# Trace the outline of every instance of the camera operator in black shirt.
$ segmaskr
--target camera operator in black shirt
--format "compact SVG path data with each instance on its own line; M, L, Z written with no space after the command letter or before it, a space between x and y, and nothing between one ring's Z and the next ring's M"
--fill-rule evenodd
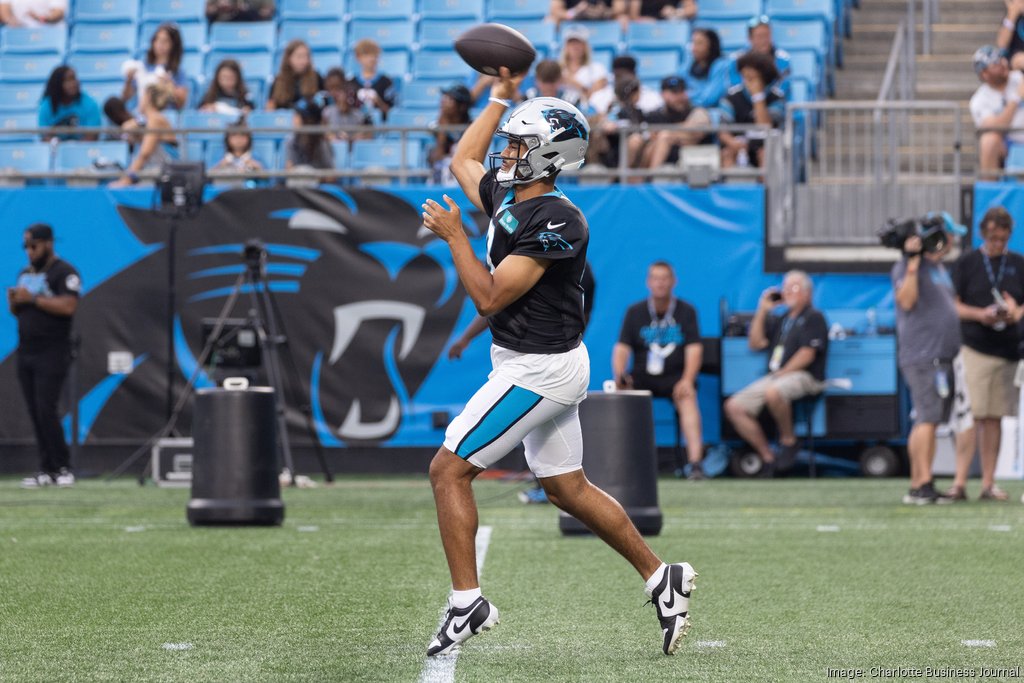
M18 377L33 424L41 459L40 473L22 480L23 488L37 488L50 485L71 486L76 481L70 469L70 458L58 412L59 397L71 362L71 333L72 319L77 307L82 282L76 269L54 253L52 227L41 223L30 226L24 233L24 248L28 253L30 264L19 274L16 286L8 289L8 301L10 312L17 317L19 338L17 362Z

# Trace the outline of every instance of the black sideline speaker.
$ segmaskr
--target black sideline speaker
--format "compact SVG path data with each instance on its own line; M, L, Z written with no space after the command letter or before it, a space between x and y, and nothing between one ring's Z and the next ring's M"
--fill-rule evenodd
M269 387L243 389L202 389L196 393L193 426L194 446L191 497L187 507L187 519L193 525L281 525L284 517L284 506L280 496L280 490L274 393Z

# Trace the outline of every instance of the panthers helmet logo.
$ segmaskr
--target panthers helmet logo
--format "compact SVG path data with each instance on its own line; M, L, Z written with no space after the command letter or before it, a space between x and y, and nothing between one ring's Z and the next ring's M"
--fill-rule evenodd
M552 108L544 111L543 116L548 122L551 128L552 138L552 142L558 142L568 140L575 138L579 138L585 141L589 138L586 130L572 113L563 109Z

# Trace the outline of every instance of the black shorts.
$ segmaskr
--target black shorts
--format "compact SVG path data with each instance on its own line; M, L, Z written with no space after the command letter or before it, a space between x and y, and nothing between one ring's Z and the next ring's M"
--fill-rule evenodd
M676 383L681 379L681 375L677 376L671 376L659 375L655 376L647 375L635 375L633 379L634 389L651 391L653 396L663 398L671 398L673 389Z

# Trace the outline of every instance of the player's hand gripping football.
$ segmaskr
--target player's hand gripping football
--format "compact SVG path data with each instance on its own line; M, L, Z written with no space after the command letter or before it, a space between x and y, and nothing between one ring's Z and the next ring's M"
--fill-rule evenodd
M506 67L501 67L499 71L499 76L492 86L491 91L491 97L507 100L515 100L518 96L519 92L519 88L527 73L514 74Z
M442 196L449 208L447 210L433 199L427 199L423 206L423 224L445 242L449 242L456 237L466 236L462 225L461 212L457 204L446 194Z

